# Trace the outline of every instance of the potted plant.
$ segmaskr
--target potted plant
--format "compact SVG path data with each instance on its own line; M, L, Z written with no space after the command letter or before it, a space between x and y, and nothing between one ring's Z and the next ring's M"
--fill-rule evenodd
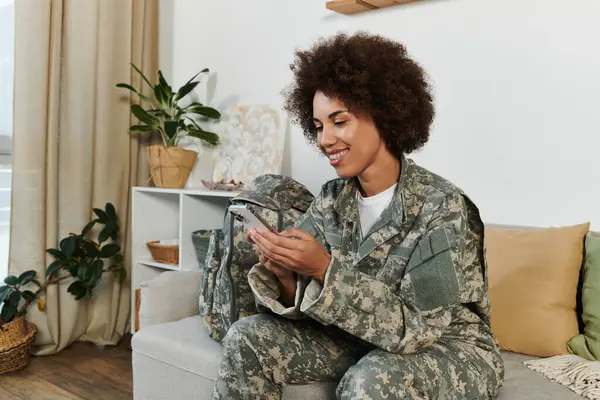
M162 72L158 70L158 83L152 85L146 76L132 62L131 66L139 73L143 80L152 90L152 97L147 97L130 85L125 83L118 83L117 87L127 89L139 96L140 104L146 104L145 108L138 104L131 104L130 108L133 115L139 120L139 124L130 126L130 131L134 133L150 133L159 132L162 144L147 146L149 164L153 181L157 187L170 188L182 188L186 183L192 168L197 160L197 152L178 147L179 140L185 135L197 138L206 143L213 146L219 144L219 138L217 134L204 130L198 123L197 119L219 120L222 116L216 109L205 106L198 102L193 102L183 108L179 102L201 82L195 80L200 74L209 73L208 69L203 70L174 92L163 76Z
M123 283L127 275L120 246L114 242L118 239L119 231L118 218L114 207L111 203L107 203L104 210L95 208L94 212L97 217L88 223L79 234L72 233L60 241L59 247L47 249L47 253L54 257L54 261L46 268L45 279L42 283L38 278L35 270L28 270L17 276L8 276L0 288L0 303L2 307L0 314L0 373L18 370L27 366L29 362L29 348L35 337L36 331L35 325L26 321L25 316L30 304L37 303L40 311L44 311L45 303L41 296L49 286L65 280L72 280L67 290L78 300L86 298L100 282L104 273L110 272ZM91 240L88 236L96 224L101 225L96 240ZM113 239L109 244L108 239Z

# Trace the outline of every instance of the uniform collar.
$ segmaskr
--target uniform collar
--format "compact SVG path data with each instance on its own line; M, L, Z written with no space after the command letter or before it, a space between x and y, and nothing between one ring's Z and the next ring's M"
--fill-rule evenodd
M389 221L393 221L401 224L406 221L406 212L404 204L404 194L408 175L412 172L412 163L409 162L404 155L401 155L400 162L401 166L399 179L390 206L386 209L373 227L372 231L379 229ZM349 179L334 204L335 211L346 221L358 221L358 211L357 196L359 188L358 177Z

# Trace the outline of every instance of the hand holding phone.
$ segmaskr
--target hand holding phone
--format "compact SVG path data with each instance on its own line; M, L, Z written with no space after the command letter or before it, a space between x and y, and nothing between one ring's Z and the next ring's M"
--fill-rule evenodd
M259 214L253 209L245 205L230 205L229 210L235 219L242 223L247 230L248 231L253 230L252 229L265 228L274 233L278 235L278 231L274 228Z

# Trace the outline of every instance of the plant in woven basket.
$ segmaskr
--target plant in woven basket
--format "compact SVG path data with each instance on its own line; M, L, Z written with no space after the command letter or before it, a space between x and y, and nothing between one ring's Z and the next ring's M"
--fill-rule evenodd
M219 136L215 133L206 130L201 127L197 120L219 120L222 116L216 109L204 105L198 102L193 102L186 106L181 106L181 100L195 89L200 82L196 78L201 74L208 73L209 69L204 69L195 75L175 92L168 83L159 69L157 73L158 83L152 85L150 81L134 63L130 64L151 89L151 96L146 96L132 86L126 83L117 83L117 87L126 89L137 95L140 100L140 104L130 104L130 111L139 120L139 124L130 126L131 133L159 133L163 144L147 146L147 149L152 176L155 185L161 187L180 188L184 186L195 163L198 155L195 151L187 150L177 147L181 138L185 136L195 137L205 143L213 146L219 144Z
M47 266L44 283L39 281L35 270L29 270L17 275L7 276L4 281L5 285L0 287L0 301L3 305L0 315L0 327L24 316L32 303L37 302L39 308L42 312L45 306L43 301L40 297L48 286L68 279L72 281L68 287L67 291L74 296L76 300L80 300L91 294L93 290L99 283L104 273L112 273L122 284L127 276L120 245L116 243L119 233L119 224L115 208L111 203L107 203L104 209L94 208L95 218L84 227L81 233L71 233L60 241L58 248L51 248L46 250L55 260ZM97 225L101 225L95 240L89 238L91 231Z

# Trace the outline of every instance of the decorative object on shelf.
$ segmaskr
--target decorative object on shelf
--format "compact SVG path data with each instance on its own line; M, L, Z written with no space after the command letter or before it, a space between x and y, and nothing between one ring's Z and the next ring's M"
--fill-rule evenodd
M205 187L211 190L217 190L232 191L241 190L244 186L243 182L237 182L234 180L227 181L223 179L217 182L213 181L209 181L201 180Z
M214 162L213 181L217 182L224 181L249 182L261 175L268 174L280 174L286 137L287 115L267 105L253 105L249 106L233 106L226 110L222 120L220 132L221 144L213 153Z
M127 89L138 95L142 104L147 103L147 110L139 104L131 104L130 108L133 115L139 120L140 124L130 126L131 133L159 133L163 144L147 146L147 150L152 179L156 187L169 188L183 188L198 157L198 152L184 149L178 146L180 139L185 136L194 137L210 145L215 146L219 144L219 136L215 133L204 130L199 124L197 120L220 120L221 114L215 109L204 105L198 102L194 102L182 108L180 101L187 95L193 91L200 82L196 77L210 71L206 69L199 72L175 92L166 81L161 71L157 70L158 84L152 85L148 79L135 65L131 64L153 91L152 99L143 95L130 85L125 83L118 83L117 87Z
M111 203L107 203L104 210L94 207L95 218L85 226L80 234L71 233L60 241L59 248L51 248L46 251L56 259L46 269L45 279L43 283L39 281L35 270L28 270L17 276L8 276L4 281L5 285L0 287L0 301L3 305L0 315L0 373L24 369L29 363L29 348L35 337L37 331L35 325L26 321L25 316L29 306L37 302L39 311L45 311L45 301L41 296L50 285L69 279L73 280L67 289L78 301L88 296L99 283L104 273L110 272L123 284L127 276L120 245L116 243L119 233L118 219L115 208ZM104 226L98 233L97 240L86 238L96 224ZM104 244L109 238L114 242Z
M147 243L147 246L151 254L154 261L167 264L179 264L179 244L177 238L172 240L166 240L152 241Z
M419 0L331 0L326 3L327 8L342 14L351 14L366 11L413 2L418 1Z

